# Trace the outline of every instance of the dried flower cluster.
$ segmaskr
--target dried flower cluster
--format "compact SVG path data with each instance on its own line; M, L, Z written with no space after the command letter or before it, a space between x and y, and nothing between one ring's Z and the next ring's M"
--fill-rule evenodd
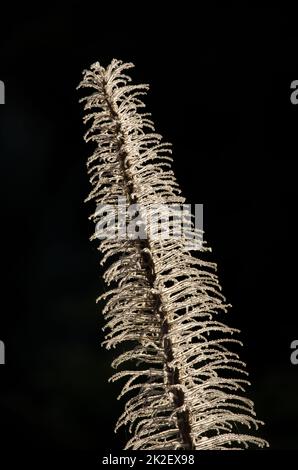
M246 448L251 444L261 447L267 444L264 440L245 432L245 428L258 428L260 421L256 420L252 401L242 395L247 384L245 365L233 351L230 343L241 343L232 337L236 331L217 320L218 315L227 309L216 274L216 265L204 259L207 249L204 244L199 254L187 249L187 238L150 239L149 231L146 239L105 239L100 241L100 249L103 255L102 263L109 263L103 277L110 288L101 298L105 298L104 314L108 331L104 343L108 349L126 342L126 350L111 363L114 368L123 367L111 380L126 379L121 395L128 394L124 411L116 426L128 425L132 436L126 444L126 449L227 449ZM144 105L140 98L148 89L148 85L131 85L129 76L123 73L134 65L114 59L106 69L97 62L88 70L83 72L83 80L78 87L91 88L92 93L82 99L87 113L83 121L91 126L84 139L95 142L96 148L87 165L92 187L88 200L94 200L97 204L116 204L119 197L124 197L128 204L138 204L145 209L155 204L180 204L184 202L171 168L170 144L162 142L161 136L156 133L149 114L138 112ZM102 214L97 209L91 217L97 224Z

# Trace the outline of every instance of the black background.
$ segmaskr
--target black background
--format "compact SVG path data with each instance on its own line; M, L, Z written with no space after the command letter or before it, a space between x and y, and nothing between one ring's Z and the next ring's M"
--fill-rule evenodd
M23 11L13 6L1 15L0 76L6 87L6 104L0 106L2 280L0 338L6 345L6 365L0 367L0 415L3 447L34 449L102 451L121 448L126 434L115 435L112 428L124 405L116 400L121 384L108 384L112 354L100 349L102 318L95 299L103 290L97 245L88 241L93 229L87 218L94 207L83 202L89 191L85 163L93 148L83 143L82 107L77 103L81 94L75 89L81 78L81 72L97 60L105 67L113 57L136 64L132 74L134 81L150 83L150 91L146 101L159 132L174 145L174 170L188 203L204 203L204 235L213 249L211 259L217 262L224 293L233 306L226 321L232 326L241 328L242 358L247 361L252 383L249 395L254 399L258 418L266 422L261 434L270 442L272 449L298 449L298 367L290 363L290 343L297 338L297 267L296 219L297 175L296 171L298 107L290 103L290 83L298 78L298 30L295 12L274 8L213 8L194 11L189 4L164 8L148 4L107 5L99 1L95 3L50 3L31 9L27 4Z

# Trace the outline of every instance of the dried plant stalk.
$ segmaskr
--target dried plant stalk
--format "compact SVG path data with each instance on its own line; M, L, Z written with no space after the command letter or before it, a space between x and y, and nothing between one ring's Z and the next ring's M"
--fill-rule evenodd
M102 239L99 248L103 255L102 263L110 262L103 276L108 286L113 286L101 298L107 298L103 311L108 331L104 343L108 349L127 341L127 350L116 358L112 364L114 368L128 362L131 366L114 374L112 381L127 378L120 396L129 393L125 408L116 426L128 425L132 435L126 445L126 449L230 449L247 448L250 444L262 447L268 444L264 440L239 430L258 426L261 422L256 419L252 401L242 395L248 383L244 364L232 350L230 343L242 343L231 337L236 331L215 318L228 307L222 294L216 273L216 265L204 259L203 253L208 250L204 244L199 258L190 251L184 238L152 239L147 227L147 239ZM155 204L180 204L184 201L170 166L170 145L162 141L147 113L138 112L144 105L140 98L148 90L148 85L129 85L130 77L123 73L134 65L115 60L106 69L97 62L84 72L79 87L91 88L92 93L81 100L85 102L84 108L87 112L84 121L90 123L90 128L85 137L86 142L95 141L96 147L87 164L93 189L86 200L94 200L98 204L114 205L121 196L130 204L138 204L145 209ZM91 217L96 223L101 217L97 209Z

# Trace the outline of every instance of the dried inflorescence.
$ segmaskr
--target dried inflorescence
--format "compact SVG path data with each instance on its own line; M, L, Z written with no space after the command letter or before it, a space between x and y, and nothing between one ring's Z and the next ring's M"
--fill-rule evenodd
M243 396L247 382L245 365L232 350L230 343L241 343L232 336L236 331L217 320L218 313L226 311L228 306L222 294L216 273L216 265L204 259L205 244L197 257L188 246L187 237L151 238L147 225L147 237L143 239L105 239L100 242L100 249L103 255L102 263L110 262L104 276L107 285L112 287L101 298L107 298L103 311L108 331L104 343L108 349L126 341L127 350L115 359L111 366L115 368L129 362L128 368L115 373L111 380L127 379L120 396L129 393L125 409L116 426L128 425L132 436L126 445L126 449L209 449L246 448L251 444L261 447L268 444L262 439L238 430L258 426L261 422L256 419L252 401ZM106 69L97 62L84 72L80 88L91 88L92 93L83 99L87 113L84 121L91 125L84 140L96 142L96 148L87 165L93 188L87 200L93 200L98 204L116 205L118 198L125 198L128 204L138 204L145 209L155 204L180 204L184 201L170 166L170 145L162 141L147 113L138 112L144 105L140 98L147 91L148 85L129 85L130 77L123 73L134 65L114 59ZM100 211L96 210L91 217L96 223L100 220Z

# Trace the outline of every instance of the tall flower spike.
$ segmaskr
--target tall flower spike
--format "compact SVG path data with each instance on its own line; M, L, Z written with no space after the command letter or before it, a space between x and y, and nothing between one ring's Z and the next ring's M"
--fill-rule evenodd
M101 240L99 248L103 255L102 264L109 262L103 278L111 289L99 298L107 298L103 312L108 330L104 343L108 349L126 341L127 349L112 362L114 369L129 362L129 367L114 374L112 380L127 379L120 396L129 393L124 410L116 426L128 425L131 435L125 449L188 449L195 450L247 448L250 444L261 447L267 445L266 441L245 432L245 428L257 428L261 422L256 419L252 401L242 395L247 384L245 365L231 349L231 343L242 343L231 336L237 331L216 320L219 313L228 310L216 274L216 265L204 259L207 248L203 245L198 256L187 244L186 236L163 239L151 236L150 223L145 226L146 238L110 237ZM147 113L138 112L144 105L140 98L148 90L148 85L129 85L131 79L124 72L134 65L114 59L106 69L97 62L84 72L79 88L91 88L92 93L82 99L87 113L83 121L91 124L84 141L94 141L97 147L87 163L92 189L87 201L93 199L98 208L90 218L96 223L100 222L102 205L114 206L119 198L128 205L136 204L144 211L156 204L181 205L184 201L170 166L170 145L162 141ZM90 239L97 239L97 232Z

